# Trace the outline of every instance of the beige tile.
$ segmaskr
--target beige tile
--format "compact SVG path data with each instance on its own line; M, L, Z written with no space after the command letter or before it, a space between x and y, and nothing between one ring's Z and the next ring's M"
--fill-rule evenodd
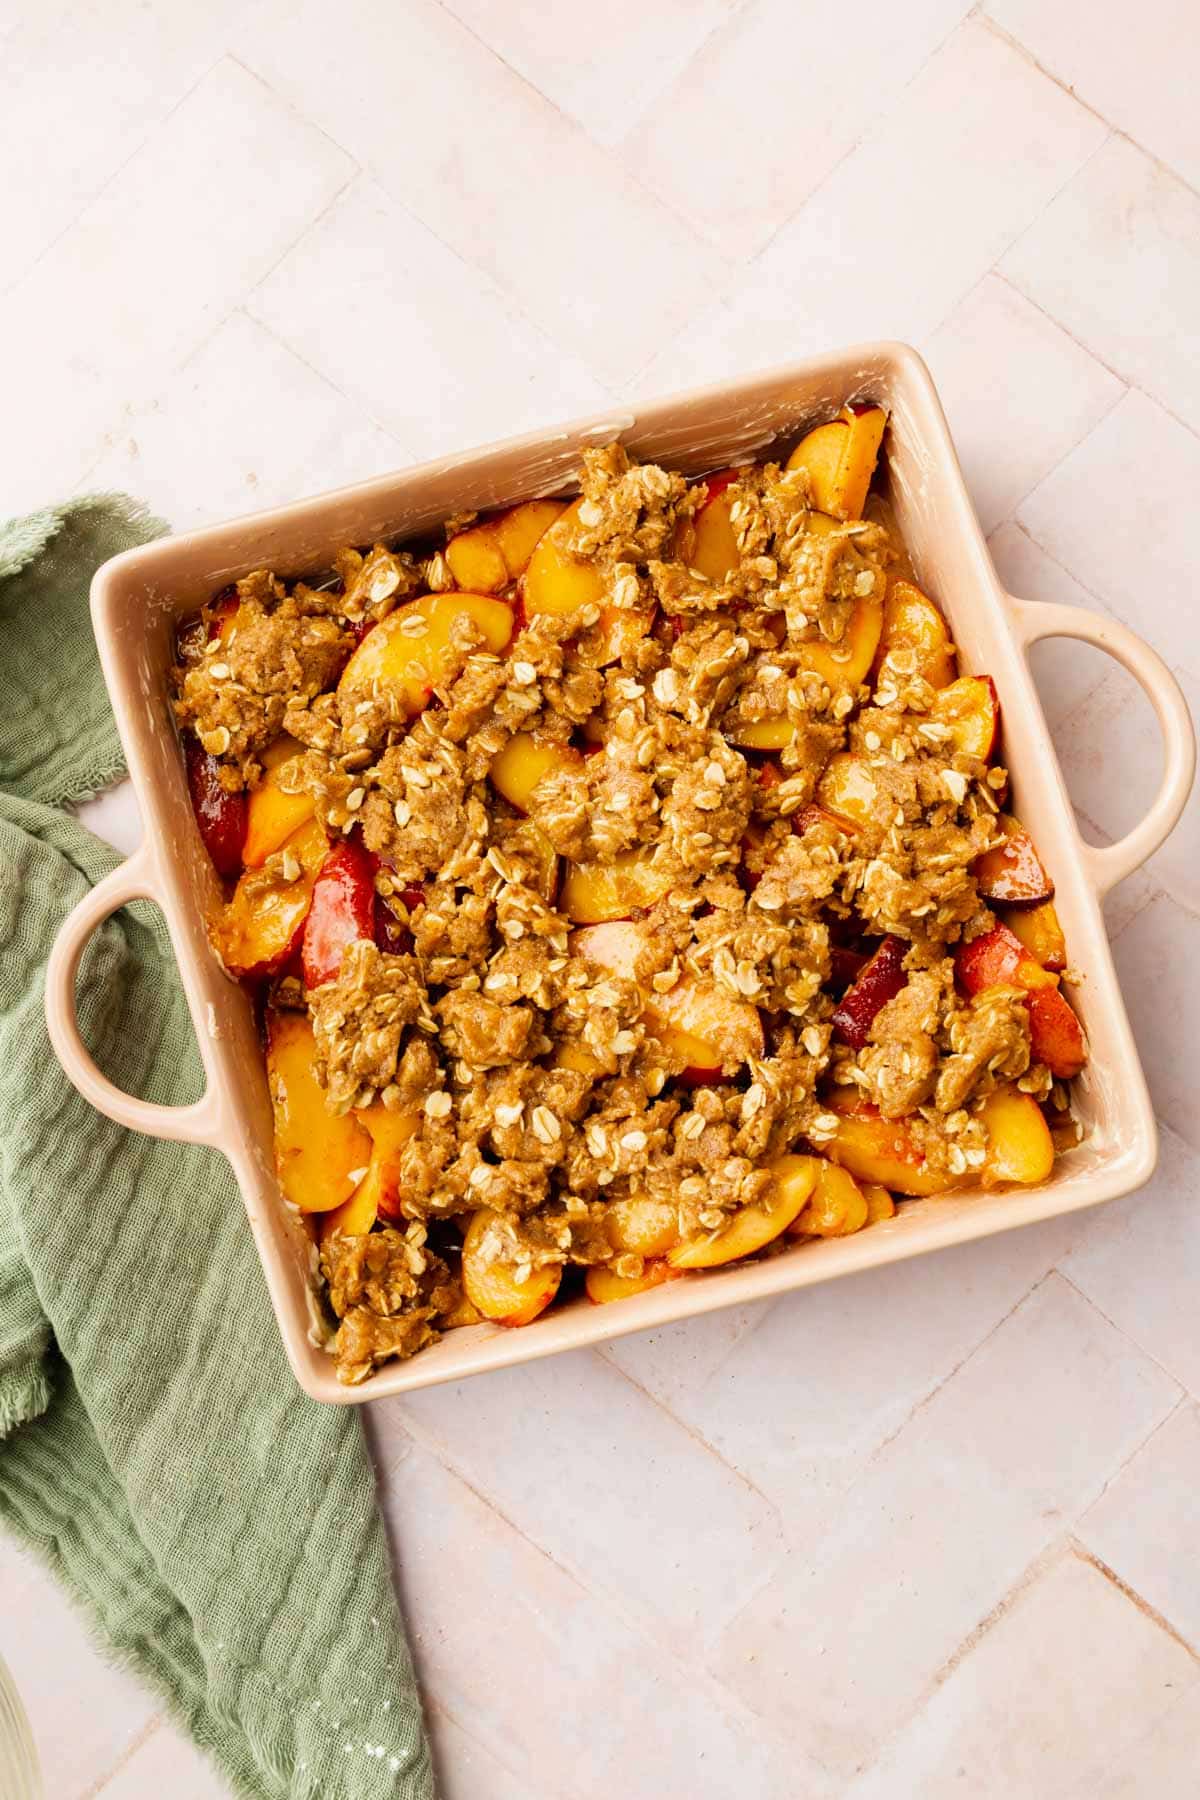
M157 1701L132 1678L103 1662L78 1615L57 1583L7 1536L0 1536L0 1649L27 1713L49 1800L84 1800L96 1782L120 1763L154 1718Z
M192 1743L170 1724L163 1723L142 1743L114 1777L98 1789L97 1800L150 1800L151 1795L171 1800L227 1800L232 1791L217 1774L215 1767Z
M459 449L604 405L606 395L581 363L553 349L543 335L498 291L365 177L343 195L250 299L249 311L348 399L350 412L375 420L419 458ZM412 269L421 268L423 280L413 282Z
M968 484L985 533L993 530L1118 401L1123 385L1070 337L1003 280L989 274L951 313L922 346L945 407ZM996 406L997 388L983 372L1003 369L1003 407Z
M1157 793L1162 771L1162 734L1150 704L1132 678L1120 671L1107 674L1090 696L1058 725L1054 735L1060 762L1073 801L1088 824L1085 834L1099 842L1115 841L1131 830L1148 812ZM1193 916L1200 911L1200 793L1194 789L1181 817L1163 847L1145 864L1145 873L1155 888L1164 890ZM1200 715L1200 678L1180 669L1179 678L1194 719ZM1158 621L1148 618L1144 629L1147 637Z
M686 1384L680 1379L686 1342L682 1337L674 1352L648 1338L614 1346L613 1355L653 1392L661 1392L681 1418L777 1504L793 1541L823 1524L869 1459L1065 1252L1073 1238L1073 1224L1055 1221L783 1296L729 1348L721 1361Z
M711 1682L698 1666L670 1656L620 1617L630 1599L601 1561L592 1569L592 1587L584 1588L513 1529L481 1497L417 1446L390 1471L382 1498L397 1554L399 1586L426 1700L448 1713L485 1750L538 1784L534 1793L574 1800L675 1800L726 1800L734 1790L771 1800L808 1788L809 1771L800 1748L786 1745ZM615 1505L605 1484L591 1489L588 1508L593 1514ZM660 1521L646 1500L632 1516L650 1530ZM537 1421L550 1443L563 1419L552 1414ZM570 1472L567 1448L549 1480ZM501 1412L499 1421L520 1428L515 1414Z
M1155 897L1124 927L1113 946L1114 961L1150 1091L1158 1115L1196 1149L1200 1149L1200 1111L1197 1107L1196 1022L1200 1014L1200 962L1197 958L1197 917L1164 894Z
M0 479L8 509L37 505L70 488L96 459L103 436L126 410L150 399L173 369L219 324L243 293L269 269L353 172L348 158L239 66L226 60L207 76L0 305L0 377L9 416L22 418L22 430L0 440Z
M547 357L568 353L583 358L603 382L626 380L690 314L723 271L693 233L560 112L536 93L433 0L409 0L403 9L382 9L372 0L344 0L333 32L323 0L268 0L234 37L239 51L260 74L372 171L384 189L470 265L461 278L463 308L469 312L482 275L493 281L552 339ZM419 253L406 262L403 280L379 300L455 309L454 289L440 294ZM397 386L409 358L398 344Z
M757 260L744 287L731 290L734 313L762 316L775 308L807 337L818 331L827 345L881 336L921 340L931 333L1104 139L1104 127L977 21L961 26Z
M1111 1767L1159 1729L1174 1703L1200 1700L1200 1670L1189 1654L1086 1560L1068 1552L1018 1592L870 1771L848 1786L845 1800L894 1800L901 1795L920 1796L920 1800L1012 1800L1013 1796L1054 1796L1066 1800L1090 1800Z
M448 10L533 87L580 124L599 145L615 146L646 114L659 115L666 92L689 65L703 42L740 8L741 0L659 0L649 7L640 0L610 0L600 20L571 15L570 9L546 10L536 6L511 5L510 0L445 0Z
M1193 1688L1185 1687L1168 1710L1140 1740L1119 1756L1100 1774L1090 1794L1073 1796L1071 1800L1173 1800L1190 1795L1195 1786L1195 1772L1200 1766L1200 1711Z
M1048 6L1041 0L987 0L987 12L1047 69L1079 97L1194 184L1200 187L1200 128L1197 123L1192 58L1188 53L1195 34L1196 14L1188 0L1150 0L1125 20L1100 15L1084 0L1059 0Z
M1020 505L1017 519L1033 538L1172 663L1200 675L1200 651L1194 626L1195 545L1191 511L1200 476L1200 440L1143 394L1132 390L1104 420Z
M427 1708L427 1724L440 1800L533 1800L527 1778L517 1775L497 1761L496 1757L469 1734L439 1706ZM562 1790L554 1791L541 1783L535 1800L565 1800Z
M1196 1297L1200 1287L1200 1154L1168 1127L1161 1128L1159 1166L1150 1183L1139 1192L1084 1215L1076 1245L1062 1263L1062 1270L1121 1331L1160 1363L1200 1399L1200 1334L1196 1329Z
M1144 1445L1079 1523L1076 1534L1117 1576L1155 1609L1194 1649L1200 1653L1200 1564L1194 1550L1200 1534L1200 1408L1193 1404L1181 1407Z
M989 537L989 546L998 574L1010 593L1021 599L1071 606L1107 614L1108 608L1040 547L1021 527L1009 520ZM1112 661L1106 654L1070 638L1043 639L1030 653L1030 664L1049 726L1054 735L1080 704L1096 692L1112 671Z
M101 8L82 0L45 0L44 4L19 6L5 46L5 102L0 118L0 293L20 271L16 247L27 265L35 261L171 112L195 81L221 56L226 29L241 9L240 0L178 0L171 6L145 6L138 0L106 0ZM119 69L110 67L119 45Z
M742 258L755 252L811 196L842 158L896 108L905 87L968 9L962 0L913 0L903 8L868 0L856 10L852 30L832 13L818 14L782 0L742 7L693 58L625 146L626 164L719 247Z
M739 1340L755 1331L764 1320L774 1302L766 1301L730 1308L616 1340L600 1353L669 1409L683 1414L691 1397L717 1378L717 1372Z
M831 1529L797 1548L786 1571L747 1607L725 1636L715 1672L759 1714L792 1731L798 1744L836 1777L849 1778L907 1720L943 1664L1031 1563L1097 1495L1114 1465L1130 1455L1174 1404L1180 1390L1159 1368L1138 1353L1071 1287L1053 1274L968 1360L886 1446L847 1494ZM881 1363L886 1370L887 1339L880 1339Z
M394 469L412 460L412 453L255 320L238 310L176 371L152 401L124 423L81 485L88 490L122 489L136 494L180 530L284 503Z
M778 1517L760 1495L612 1366L591 1352L579 1352L409 1397L381 1408L418 1434L527 1537L585 1585L600 1584L682 1651L716 1635L756 1588L769 1579L782 1551Z
M1125 139L1114 136L1034 222L999 263L1000 270L1126 380L1137 382L1173 411L1200 427L1200 197Z

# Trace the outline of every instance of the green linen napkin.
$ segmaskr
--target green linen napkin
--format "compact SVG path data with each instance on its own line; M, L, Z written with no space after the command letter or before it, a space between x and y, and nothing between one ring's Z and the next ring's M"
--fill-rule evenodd
M70 1087L51 1052L43 1017L43 967L64 915L118 859L63 811L121 773L121 755L86 611L89 576L107 556L166 529L120 498L95 497L0 528L0 658L5 698L0 721L0 1520L49 1564L98 1628L110 1655L145 1678L241 1796L293 1800L430 1800L433 1784L415 1680L390 1580L387 1550L358 1412L319 1405L300 1392L286 1364L242 1205L226 1163L214 1152L129 1135L96 1114ZM201 1066L164 926L156 910L138 905L111 921L93 939L78 980L81 1026L93 1054L119 1086L160 1103L187 1103L202 1091Z

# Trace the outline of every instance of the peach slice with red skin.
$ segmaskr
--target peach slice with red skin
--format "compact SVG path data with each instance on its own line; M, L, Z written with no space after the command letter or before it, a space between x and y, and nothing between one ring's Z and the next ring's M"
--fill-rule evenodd
M330 850L317 876L305 925L302 949L303 978L306 988L313 989L337 978L346 948L355 940L375 938L375 893L372 861L365 849L353 839L345 839Z
M1087 1060L1086 1044L1076 1014L1059 991L1057 975L1043 967L1009 927L999 923L988 932L959 947L955 954L955 973L964 991L973 995L997 984L1016 987L1026 991L1030 1023L1031 1053L1035 1061L1043 1063L1058 1079L1071 1079L1080 1072Z
M1052 901L1054 886L1042 864L1030 835L1020 823L1010 815L1001 813L997 819L997 826L1004 835L1004 842L977 858L973 870L979 893L992 904L1001 904L1015 908L1031 908Z
M546 776L561 769L582 766L582 753L557 740L535 733L522 732L514 735L492 760L489 773L491 782L501 796L522 813L528 814L533 791Z
M1044 969L1054 972L1062 972L1067 966L1066 941L1057 912L1051 901L1027 909L1015 908L1001 912L1001 922L1005 924Z
M186 774L193 811L202 841L219 875L226 877L235 876L242 865L244 847L247 837L247 798L245 792L230 792L219 781L219 762L206 751L192 732L183 735Z
M484 1318L513 1328L531 1323L553 1300L561 1282L561 1267L554 1264L532 1269L524 1281L518 1280L516 1264L496 1257L490 1238L503 1236L503 1219L491 1209L481 1207L473 1214L464 1240L462 1256L462 1279L467 1298Z
M565 502L552 500L534 500L521 503L500 513L481 520L449 541L445 552L448 565L459 588L469 592L489 594L499 592L524 573L538 543L545 532L565 510Z
M294 774L293 766L304 752L304 746L285 733L262 753L263 776L247 796L247 826L242 858L246 867L258 867L315 813L315 802L313 794L287 792L282 784Z
M994 683L990 676L963 676L937 692L929 713L929 720L949 728L948 748L987 761L995 747L999 731L1000 709Z
M832 1017L833 1031L838 1038L855 1050L861 1050L868 1041L875 1017L907 984L908 977L903 964L909 946L897 936L886 936L844 995Z
M354 1116L368 1133L372 1143L370 1162L353 1200L359 1203L363 1211L369 1206L373 1215L390 1222L402 1222L400 1170L404 1149L419 1127L421 1114L414 1110L390 1110L378 1101L368 1107L356 1111Z
M705 1078L718 1079L722 1071L733 1072L751 1056L762 1056L764 1045L762 1022L756 1007L731 995L715 983L684 975L668 993L652 993L645 1002L643 1020L680 1069L688 1071L694 1081ZM642 928L635 921L614 921L582 928L573 934L572 947L576 954L625 979L635 979L636 965L644 943Z
M886 413L878 407L846 406L839 417L810 431L794 449L786 464L788 471L803 468L808 476L813 503L817 510L843 521L861 518L886 424Z
M315 1040L311 1024L304 1013L271 1009L267 1015L267 1075L275 1122L275 1157L280 1184L285 1197L304 1213L329 1212L343 1205L355 1190L370 1162L372 1139L352 1115L333 1115L325 1105L325 1093L316 1076Z
M828 1110L837 1116L837 1129L833 1140L821 1147L827 1157L849 1171L860 1184L875 1184L902 1195L925 1196L944 1191L954 1184L929 1168L924 1155L903 1121L884 1120L875 1106L858 1100L856 1093L835 1092L824 1099Z
M300 944L318 872L327 854L327 840L318 820L311 820L291 836L282 847L282 858L297 865L298 875L290 881L283 872L273 877L264 869L247 870L241 875L230 900L213 925L212 940L223 964L230 974L246 978L260 978L276 973Z
M1033 1185L1049 1179L1056 1154L1050 1131L1039 1105L1012 1083L998 1087L983 1101L979 1115L987 1133L987 1158L984 1168L984 1180L988 1185L1002 1181Z
M873 668L877 677L886 657L893 649L910 649L915 653L916 663L915 673L935 688L942 689L955 680L954 648L947 623L939 608L915 585L905 580L893 580L889 585L884 604L881 635Z
M585 1291L592 1304L607 1304L630 1297L653 1288L677 1277L680 1273L664 1257L646 1261L641 1274L637 1276L621 1276L609 1265L594 1265L588 1268L585 1278Z
M498 656L507 648L514 630L513 607L488 595L456 592L422 596L395 609L361 641L344 668L337 691L343 695L385 686L399 692L405 712L412 717L427 704L437 686L459 662L464 635L468 632L478 648Z
M819 1176L818 1158L785 1154L771 1162L772 1183L761 1200L741 1208L720 1227L681 1243L669 1252L668 1261L677 1270L713 1268L752 1255L785 1232L808 1202Z

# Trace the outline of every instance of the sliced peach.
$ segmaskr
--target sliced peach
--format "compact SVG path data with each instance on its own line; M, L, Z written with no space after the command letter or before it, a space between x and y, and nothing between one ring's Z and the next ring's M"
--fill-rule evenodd
M475 593L496 593L523 574L539 540L565 509L563 501L536 500L523 503L478 523L451 539L446 550L447 563L460 588Z
M881 804L884 798L866 759L849 752L839 752L830 759L818 785L817 795L820 806L833 814L842 828L868 828L879 821Z
M594 1265L588 1268L585 1280L585 1287L589 1300L596 1304L605 1304L624 1299L657 1286L676 1277L679 1273L665 1258L645 1262L642 1274L638 1276L621 1276L609 1265Z
M849 1236L860 1230L869 1222L870 1208L864 1191L846 1168L820 1157L812 1194L800 1213L788 1228L790 1234L826 1237Z
M814 507L842 521L861 518L886 423L886 414L879 407L846 407L838 418L809 432L794 449L786 465L788 470L803 468L808 475Z
M1065 937L1053 902L1048 902L1028 909L1005 910L1001 916L1003 922L1044 969L1059 973L1067 967L1067 953Z
M875 1183L862 1183L861 1189L868 1206L867 1224L870 1225L895 1216L896 1206L892 1196L886 1188Z
M1039 906L1052 900L1055 888L1042 864L1030 835L1020 823L1010 815L1001 813L996 823L1004 835L1004 843L976 858L973 870L979 892L989 902L1017 908Z
M237 976L258 978L277 972L297 945L310 908L315 881L327 854L327 842L320 824L314 818L292 835L281 848L285 866L295 865L298 874L290 881L283 872L272 880L265 869L247 870L238 881L233 896L214 924L212 935L214 945L227 971Z
M1057 977L1042 967L1016 936L1006 925L998 924L989 931L958 947L955 953L955 974L966 993L975 994L990 986L1007 985L1034 991L1057 987Z
M378 1195L365 1173L348 1200L332 1210L321 1215L318 1230L318 1239L323 1246L333 1235L365 1236L372 1230L378 1216Z
M563 880L559 900L559 909L576 924L587 925L627 918L635 910L650 907L666 895L672 878L643 851L635 849L621 853L609 863L589 862L568 864Z
M337 978L346 949L357 940L375 938L376 902L373 862L359 840L344 837L328 851L314 884L310 907L305 921L302 946L302 969L305 988L313 989Z
M897 936L888 935L860 971L832 1016L834 1035L855 1050L862 1049L868 1041L875 1017L907 984L908 977L903 964L909 946Z
M392 1111L377 1102L367 1108L358 1110L355 1115L372 1140L371 1158L361 1186L364 1208L369 1202L381 1218L398 1222L403 1216L400 1200L400 1166L404 1149L419 1127L421 1115L416 1110Z
M507 647L514 629L513 609L505 602L485 595L458 592L423 596L396 609L363 638L342 673L338 692L348 693L386 686L398 689L407 714L414 715L426 705L435 688L457 664L463 639L497 655Z
M582 501L578 499L563 512L555 526L543 534L534 550L525 573L523 590L526 615L545 613L560 615L574 613L589 605L603 608L606 592L604 577L592 563L576 558L560 547L560 539L573 525Z
M838 1118L836 1136L822 1148L829 1159L847 1169L860 1183L872 1183L904 1195L927 1195L944 1191L951 1183L928 1168L924 1155L903 1122L884 1120L874 1106L861 1102L851 1093L834 1093L824 1103Z
M643 1021L671 1056L678 1069L714 1078L722 1071L735 1071L749 1056L762 1056L764 1044L762 1023L757 1008L716 984L684 975L668 993L651 993L644 1003ZM643 943L642 928L634 921L613 921L583 928L573 934L572 946L576 953L624 979L635 979L635 968Z
M581 766L583 759L581 753L555 739L534 733L521 732L514 735L492 760L489 774L495 789L518 810L528 814L531 793L546 775L563 768Z
M371 1157L371 1138L351 1115L336 1116L325 1106L325 1094L316 1077L315 1039L306 1014L272 1009L267 1015L267 1073L275 1124L275 1158L280 1185L285 1197L305 1213L328 1212L345 1204L361 1181Z
M994 684L990 677L964 676L936 693L929 715L930 720L949 728L951 735L948 746L952 749L985 760L992 754L998 736L1000 711Z
M285 733L262 753L263 774L257 786L249 792L247 830L242 859L246 867L258 867L315 813L315 800L309 792L285 792L283 784L293 785L294 765L303 753L303 745Z
M680 560L715 583L723 583L740 565L740 552L730 515L733 499L727 490L738 477L740 470L730 469L704 479L707 496L680 537L676 548Z
M784 749L791 744L795 735L795 725L791 719L783 715L779 715L738 725L727 734L732 742L745 749L771 751Z
M570 1070L596 1078L603 1075L604 1067L599 1058L580 1039L558 1044L555 1050L553 1060L554 1066Z
M699 1269L716 1267L753 1254L785 1232L810 1199L819 1173L817 1158L787 1154L771 1163L772 1183L762 1200L742 1208L719 1228L684 1242L669 1252L668 1260L675 1269Z
M228 791L219 780L220 766L216 758L205 751L195 735L188 731L184 736L185 767L194 816L204 845L218 873L226 877L235 875L242 864L248 829L248 810L246 793Z
M532 1269L524 1281L517 1279L517 1265L495 1257L496 1243L504 1243L503 1219L490 1208L480 1208L473 1214L464 1241L462 1257L462 1278L467 1297L483 1317L511 1327L527 1326L550 1304L558 1290L561 1280L561 1266L553 1265Z
M1055 1154L1053 1141L1041 1109L1032 1098L1010 1083L997 1088L981 1105L980 1116L989 1137L983 1177L987 1183L1005 1181L1034 1184L1047 1180L1051 1172Z
M890 582L884 605L882 631L875 661L876 674L887 655L894 649L911 649L916 655L915 673L936 688L947 687L955 678L955 653L947 623L939 607L913 584L903 579Z
M855 600L842 639L836 644L821 640L808 641L796 646L800 666L822 677L831 688L856 689L869 673L881 637L884 609L879 600L868 596Z
M678 1210L671 1202L644 1195L637 1195L614 1201L607 1210L604 1224L615 1251L652 1257L664 1255L679 1242Z
M1070 1004L1058 989L1045 989L1029 995L1031 1055L1035 1061L1043 1063L1057 1079L1070 1080L1080 1073L1087 1060L1087 1049L1081 1026Z

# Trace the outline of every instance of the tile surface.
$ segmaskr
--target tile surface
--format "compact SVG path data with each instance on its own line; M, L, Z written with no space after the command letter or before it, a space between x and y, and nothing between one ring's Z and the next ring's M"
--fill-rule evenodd
M506 0L345 0L333 17L324 0L0 1L6 103L0 123L0 507L13 512L75 489L126 486L181 527L214 520L572 414L876 334L913 340L932 366L1001 577L1016 595L1110 614L1149 640L1199 700L1194 513L1200 474L1200 134L1193 87L1200 22L1183 0L1098 11L1081 0L861 0L853 17L784 0L615 0L599 11ZM1200 1136L1196 1122L1200 800L1172 839L1106 902L1105 919L1162 1126L1159 1170L1142 1193L1087 1215L371 1411L370 1432L446 1800L940 1799L1183 1800L1200 1770L1200 1595L1194 1574L1200 1456ZM54 1800L209 1800L222 1784L138 1688L106 1666L45 1574L0 1543L0 1647L24 1691ZM1157 725L1133 682L1097 653L1065 640L1039 645L1031 659L1084 835L1106 843L1137 823L1158 781ZM121 788L86 809L97 830L128 851L141 833L132 796Z

